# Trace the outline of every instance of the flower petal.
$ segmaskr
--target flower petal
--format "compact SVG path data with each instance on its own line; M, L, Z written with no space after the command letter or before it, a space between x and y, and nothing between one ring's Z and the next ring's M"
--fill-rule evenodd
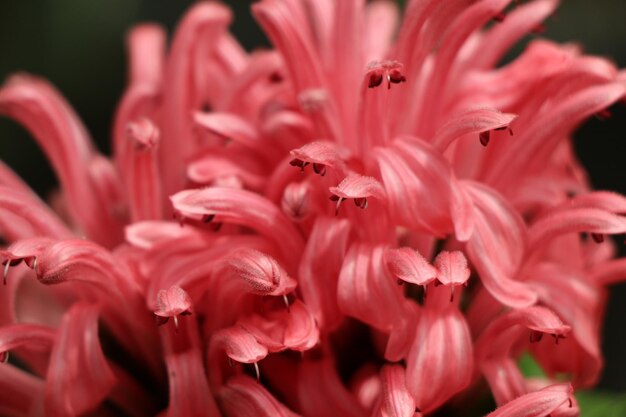
M227 417L298 417L299 415L293 412L281 403L260 384L251 378L244 375L232 377L220 390L217 395L220 403Z
M387 266L391 274L398 279L411 283L419 285L427 285L437 278L437 269L427 262L421 254L416 250L409 248L401 248L397 249L390 249L385 252L384 259Z
M381 374L382 386L383 403L381 407L382 416L387 417L412 417L415 412L415 401L407 389L405 371L403 367L398 365L387 365L382 368Z
M467 245L467 253L478 273L482 283L497 300L506 305L513 307L522 308L533 304L536 300L536 294L525 284L513 279L522 261L525 244L525 229L523 221L520 217L498 194L484 186L473 183L462 182L474 201L474 231Z
M169 353L165 358L169 380L169 401L167 413L168 417L188 416L201 417L222 417L219 411L209 387L204 372L204 368L200 351L193 348L185 351L174 353Z
M162 139L160 149L160 163L164 188L166 195L181 189L184 182L184 163L194 149L192 116L200 91L194 83L200 76L196 67L200 50L205 58L217 43L216 41L225 30L231 19L231 12L221 4L212 2L203 2L197 4L187 12L179 26L172 42L166 64L164 77L162 103L160 107Z
M108 396L116 381L101 348L98 335L98 309L92 305L84 304L75 304L64 316L59 328L56 342L51 353L50 362L46 378L45 399L46 415L53 417L60 416L76 416L95 409Z
M468 326L462 314L454 306L443 310L427 308L423 309L417 327L416 335L408 355L406 373L407 387L415 400L416 406L424 413L428 413L440 406L453 395L466 387L470 382L473 370L473 363L472 344Z
M570 384L555 384L534 392L519 397L494 411L485 417L546 417L561 406L569 401L573 393L572 388Z
M161 317L172 317L189 311L192 303L189 296L185 290L178 286L173 286L165 290L160 290L157 295L156 309L155 314Z
M402 290L388 275L383 262L384 246L374 246L364 243L354 243L350 248L344 260L338 282L338 304L342 312L365 322L381 330L390 330L395 324L400 322L404 314L404 307Z
M444 285L462 285L466 283L470 276L470 271L468 267L467 260L462 252L458 251L442 251L437 256L435 260L435 266L437 269L437 279Z
M280 248L285 261L290 261L289 267L295 267L295 258L297 260L305 247L299 232L280 210L276 206L266 199L248 191L226 188L213 187L204 189L182 191L170 197L175 209L185 216L200 218L206 215L212 215L223 221L243 225L257 230L262 234L275 241Z
M242 248L231 253L223 260L218 268L219 273L227 275L231 279L240 279L246 283L251 293L259 295L265 295L278 296L285 295L293 291L297 284L295 280L288 275L275 259L257 250Z
M268 350L264 345L260 344L250 332L241 326L236 325L232 327L223 329L214 334L211 341L211 349L215 347L220 347L224 349L229 358L241 363L255 363L267 356Z

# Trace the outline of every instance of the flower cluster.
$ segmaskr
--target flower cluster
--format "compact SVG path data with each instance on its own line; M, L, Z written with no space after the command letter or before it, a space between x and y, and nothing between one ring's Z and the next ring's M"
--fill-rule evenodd
M609 192L592 192L573 153L570 134L581 123L626 95L626 74L604 59L583 55L576 46L533 40L517 59L498 67L509 47L541 25L557 6L556 0L534 0L526 3L507 0L409 0L401 22L394 2L358 0L260 0L251 9L276 49L245 52L227 31L232 14L217 2L199 2L186 14L166 51L164 30L154 25L140 25L129 34L130 80L114 119L112 160L99 154L72 108L49 83L29 75L14 75L0 90L0 112L28 128L50 159L60 182L61 196L48 207L6 165L0 165L0 232L7 243L0 252L6 286L0 287L0 357L7 363L0 366L0 415L29 416L326 417L465 415L484 398L494 398L492 417L578 416L573 388L593 386L603 366L599 340L607 284L626 278L626 261L614 259L613 243L604 235L626 233L626 198ZM546 378L525 379L516 360L528 353L544 368Z

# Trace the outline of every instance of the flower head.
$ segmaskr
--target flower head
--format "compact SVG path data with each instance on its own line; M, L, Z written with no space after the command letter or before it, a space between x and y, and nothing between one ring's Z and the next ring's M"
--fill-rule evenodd
M4 165L0 165L0 231L8 244L0 252L5 284L0 293L0 362L11 352L19 363L0 364L0 402L5 415L75 416L114 410L128 416L422 416L446 407L446 415L462 415L483 393L480 382L485 380L498 407L490 417L578 415L572 389L594 385L602 368L599 335L606 285L626 278L626 262L613 259L613 244L605 235L626 233L626 198L609 192L592 192L574 155L569 135L585 119L601 112L626 95L626 77L607 60L583 55L578 49L535 39L512 63L497 65L508 49L555 11L557 0L408 1L400 24L394 2L355 0L259 0L251 9L276 49L248 53L227 33L231 12L217 2L199 2L185 15L166 52L164 31L156 25L139 25L129 36L130 78L115 117L112 158L100 156L72 108L49 83L31 76L14 76L0 90L0 112L25 126L47 154L59 178L65 217L44 203ZM528 351L547 373L542 380L525 379L515 361ZM568 383L557 382L556 375L567 375Z

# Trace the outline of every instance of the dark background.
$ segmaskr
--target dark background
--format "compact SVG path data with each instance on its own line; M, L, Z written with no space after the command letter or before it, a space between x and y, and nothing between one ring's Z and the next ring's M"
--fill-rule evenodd
M103 152L109 153L110 128L114 109L126 83L124 35L134 23L144 21L160 22L171 30L185 9L194 2L188 0L0 0L0 80L18 70L44 76L57 86L77 110ZM626 67L626 0L563 0L558 13L547 22L546 37L563 42L574 41L581 43L589 53L611 57L622 67ZM614 117L607 121L591 120L576 133L577 153L585 165L596 188L614 190L626 194L626 133L626 105L612 108ZM8 120L0 119L0 156L44 197L55 186L55 179L48 163L26 132ZM600 387L614 391L626 391L626 360L621 359L626 353L626 284L613 287L608 310L603 349L606 355L606 367ZM229 0L237 16L232 31L248 50L267 42L253 21L248 11L251 1Z

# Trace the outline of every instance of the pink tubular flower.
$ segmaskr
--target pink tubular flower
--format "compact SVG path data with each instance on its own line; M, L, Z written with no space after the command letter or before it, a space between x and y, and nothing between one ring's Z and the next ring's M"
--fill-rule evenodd
M379 0L259 0L251 9L276 49L247 53L227 32L232 13L218 2L197 2L185 16L166 51L164 30L154 25L139 25L129 35L130 79L114 119L112 160L99 154L72 108L48 82L28 75L12 76L0 90L0 112L25 126L47 154L57 174L63 196L59 214L42 202L9 168L0 163L0 231L7 245L0 250L5 285L0 288L0 361L0 399L0 414L8 416L94 416L259 417L412 417L437 413L462 416L485 396L487 385L498 408L489 417L578 416L573 389L595 385L602 369L600 331L607 285L626 278L626 261L613 259L613 243L603 236L626 233L626 198L609 192L592 192L573 153L570 135L577 125L626 96L626 76L605 59L583 55L577 48L535 39L512 63L496 66L508 49L555 11L557 0L478 0L474 1L408 0L401 24L395 3ZM547 373L542 380L524 378L516 360L528 352Z

